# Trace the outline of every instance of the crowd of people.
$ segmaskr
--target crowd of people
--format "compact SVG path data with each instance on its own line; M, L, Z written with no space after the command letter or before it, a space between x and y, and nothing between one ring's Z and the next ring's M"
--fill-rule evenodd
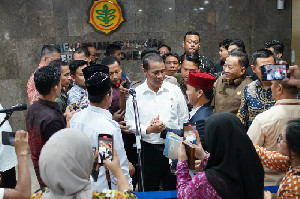
M271 193L264 191L264 186L279 185L277 198L298 198L300 194L300 103L298 97L300 86L300 66L289 66L289 78L263 81L261 66L286 63L282 58L284 46L280 41L274 40L267 42L252 55L252 64L250 65L244 41L235 39L226 39L219 44L220 61L214 65L211 59L199 53L201 45L199 32L190 31L185 34L182 43L184 54L180 56L167 45L160 46L156 49L146 49L141 54L141 71L145 75L141 80L133 81L122 71L121 58L121 46L111 43L106 50L106 58L99 60L94 45L85 44L75 49L72 63L67 63L60 60L60 51L56 46L47 45L42 48L40 64L28 80L27 91L30 104L26 117L26 131L16 131L14 152L13 147L0 144L0 161L1 181L0 198L60 198L64 197L81 198L136 198L135 191L143 185L144 191L177 190L177 198L272 198ZM184 140L183 126L187 123L196 124L196 131L192 131L197 138L195 144L196 171L189 170L187 152L183 142L178 149L178 160L171 160L163 154L166 139L171 131ZM113 156L99 164L99 151L100 147L99 135L110 135L113 140L109 150ZM36 176L40 186L39 190L31 190L31 181L27 163L28 144ZM136 138L137 130L141 132L141 166L138 160ZM12 131L7 121L1 130ZM15 167L18 161L18 180L16 181ZM143 184L138 184L140 174L143 173ZM139 122L137 127L135 110L138 110ZM134 95L129 94L130 88L134 89ZM133 101L137 101L137 108L133 106Z

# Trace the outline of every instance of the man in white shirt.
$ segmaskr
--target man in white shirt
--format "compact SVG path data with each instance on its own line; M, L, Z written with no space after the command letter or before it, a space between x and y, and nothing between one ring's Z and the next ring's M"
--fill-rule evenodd
M92 147L98 148L98 134L111 134L113 138L113 148L117 151L121 168L130 185L131 183L131 179L129 173L129 169L128 162L125 150L120 127L118 123L112 120L112 116L108 110L110 106L112 101L111 84L109 76L104 72L106 71L108 73L108 67L103 65L103 69L89 69L95 66L90 66L83 70L84 75L86 76L86 73L94 72L88 76L91 78L86 79L85 83L88 93L88 99L91 101L87 108L75 114L70 122L70 128L80 129L82 131L89 137L91 141ZM105 173L106 173L104 166L101 166L99 171L98 180L95 182L91 177L92 190L96 190L100 193L103 189L107 189L109 188ZM118 190L118 187L116 179L110 171L111 187L114 190ZM95 70L102 71L103 72L95 72ZM94 67L100 67L99 65Z
M285 131L286 125L289 120L300 118L300 100L297 99L298 90L297 87L288 85L284 82L279 80L274 80L271 87L273 99L276 101L275 105L268 110L264 112L257 115L253 121L247 133L254 144L258 145L265 148L269 151L278 151L277 137ZM285 173L265 168L265 186L278 185L281 181Z
M178 129L183 127L183 123L188 120L188 111L184 97L179 87L164 81L165 71L165 65L162 58L158 54L150 53L145 56L143 60L143 71L147 80L136 88L136 97L139 113L142 138L142 145L144 177L144 185L145 191L158 191L160 182L162 179L162 185L164 190L172 190L176 189L176 177L170 172L169 161L164 155L163 157L164 139L160 137L160 133L164 130L165 126L174 129ZM132 132L136 132L135 123L135 116L132 103L132 95L127 99L125 119L126 123ZM151 121L158 119L163 122L158 122L154 125L151 125Z

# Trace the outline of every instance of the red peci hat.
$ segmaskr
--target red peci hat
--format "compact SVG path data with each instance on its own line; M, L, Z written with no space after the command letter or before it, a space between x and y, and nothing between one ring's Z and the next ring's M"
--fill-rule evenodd
M201 72L197 72L193 71L189 73L188 80L188 85L189 85L193 87L201 89L212 89L216 78L215 76L209 73Z

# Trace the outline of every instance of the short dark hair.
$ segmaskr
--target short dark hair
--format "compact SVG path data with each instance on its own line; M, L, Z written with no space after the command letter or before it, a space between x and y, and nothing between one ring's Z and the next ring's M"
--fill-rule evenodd
M199 38L199 42L200 40L200 36L198 32L194 31L189 31L185 33L184 38L184 42L186 40L186 36L189 35L197 35Z
M284 44L281 42L277 40L270 40L272 41L268 41L264 43L265 48L269 48L273 47L274 49L275 54L282 53L283 55L284 48Z
M282 85L282 86L287 93L291 95L297 96L299 92L297 87L295 86L291 86L284 82L280 80L275 80L276 84L279 85L279 84Z
M149 70L149 63L152 62L159 62L159 63L163 62L163 58L160 56L158 55L160 54L152 53L148 53L150 54L146 54L143 60L143 67L145 70Z
M289 150L294 152L298 155L300 155L300 119L298 118L299 119L294 119L287 122L286 133L286 137L287 145Z
M55 67L60 71L61 71L61 67L64 66L69 66L68 63L60 60L54 60L50 62L49 65L49 66L54 67Z
M238 46L239 48L244 49L242 50L246 52L246 50L245 46L244 41L237 39L233 40L232 40L229 45L229 46L234 45ZM242 51L241 49L240 51Z
M121 50L121 46L116 44L109 44L107 48L106 49L106 56L112 56L117 50Z
M141 60L142 62L144 58L147 54L154 53L159 55L160 53L157 49L149 48L144 50L143 50L141 54Z
M185 60L193 62L199 67L201 64L201 59L200 61L198 53L186 53L188 54L183 54L180 59L180 61L181 65L184 61Z
M84 53L85 57L89 57L90 55L90 53L89 53L87 45L83 45L79 47L74 51L74 53L72 54L78 53L76 54Z
M102 64L107 66L113 64L115 63L113 62L117 62L120 67L120 61L115 57L111 56L107 56L102 60Z
M177 58L178 62L180 61L180 58L178 54L177 53L169 52L165 54L164 55L163 57L164 63L165 61L168 56L172 56L176 58Z
M227 39L223 40L223 41L219 43L219 47L223 46L227 51L229 46L229 44L233 41L230 39Z
M70 70L70 74L73 75L77 74L76 73L76 71L79 67L87 64L87 62L83 60L73 60L70 64L69 66Z
M46 95L50 94L52 88L60 83L60 78L61 74L59 70L55 67L48 66L44 66L36 71L34 75L34 80L35 86L40 95Z
M45 56L45 55L49 55L55 53L61 53L60 49L57 47L53 45L44 45L42 48L40 55L41 58Z
M205 89L195 88L196 91L202 90L206 98L210 101L212 101L214 94L214 90L212 89Z
M236 49L235 49L229 53L229 56L238 57L239 59L238 64L242 67L243 67L247 68L249 64L249 62L248 55L245 53Z
M261 49L257 50L252 56L253 64L255 66L257 63L257 58L266 58L273 57L274 59L274 63L275 61L275 56L273 52L267 49Z
M157 48L158 51L161 47L165 47L170 51L171 51L171 47L165 44L161 45Z
M95 96L89 95L88 96L89 101L92 103L101 103L104 98L107 94L111 95L111 87L108 91L100 95Z

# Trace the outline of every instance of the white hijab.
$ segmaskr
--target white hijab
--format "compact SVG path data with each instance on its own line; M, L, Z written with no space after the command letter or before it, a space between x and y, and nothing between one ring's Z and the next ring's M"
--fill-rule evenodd
M42 149L39 160L40 174L42 179L48 187L50 189L42 195L46 199L61 198L66 198L84 199L92 197L92 192L89 177L91 173L94 159L92 149L89 138L82 132L76 129L66 128L68 129L63 129L51 136Z

